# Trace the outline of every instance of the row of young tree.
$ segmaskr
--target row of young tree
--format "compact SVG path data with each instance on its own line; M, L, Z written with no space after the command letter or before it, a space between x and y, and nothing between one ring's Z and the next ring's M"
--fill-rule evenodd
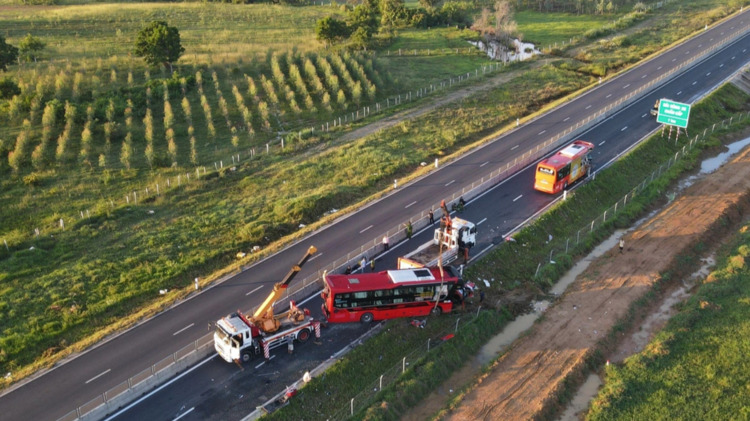
M183 78L176 71L171 77L152 79L149 71L145 72L143 80L136 82L132 71L118 72L116 68L85 73L80 70L48 68L48 72L24 76L18 92L8 103L5 121L21 126L15 139L0 141L0 153L8 158L0 166L20 172L30 168L41 169L77 163L105 168L147 166L199 165L202 151L228 151L260 145L275 137L281 121L293 125L305 119L330 118L332 113L374 99L387 83L375 67L372 56L344 54L270 54L267 63L257 65L270 70L237 76L209 68L200 68Z

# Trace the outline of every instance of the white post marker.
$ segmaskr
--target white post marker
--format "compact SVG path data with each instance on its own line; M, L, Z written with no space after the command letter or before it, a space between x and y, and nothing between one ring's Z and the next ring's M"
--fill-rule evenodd
M199 288L199 279L197 276L195 279L195 290L198 290Z
M397 180L394 180L394 183L393 188L396 189L397 187Z
M438 158L435 158L435 164L434 162L435 168L438 168Z

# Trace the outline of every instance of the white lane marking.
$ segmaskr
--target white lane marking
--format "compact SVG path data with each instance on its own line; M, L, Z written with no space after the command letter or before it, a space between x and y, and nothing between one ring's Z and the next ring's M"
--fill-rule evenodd
M627 84L621 89L625 89L629 87L630 85L631 84ZM645 75L644 76L645 78Z
M671 61L674 62L676 61L676 58L675 58Z
M412 206L418 202L416 201L414 201L409 204L404 207L407 208L408 208Z
M514 202L520 199L523 195L520 195L514 199L513 198L513 202Z
M564 122L568 121L570 118L571 117L567 117L562 121Z
M542 135L543 134L547 131L545 130L542 131L538 133L538 135Z
M662 68L662 66L660 66L656 69L659 70L663 69Z
M480 165L480 168L488 164L490 162L488 161L484 162L484 163Z
M588 109L592 107L592 105L589 105L584 108L587 109Z
M642 77L642 79L647 77L647 74L644 74Z
M263 285L259 286L251 291L247 293L246 292L246 296L248 296L253 293L257 291L262 288L263 288Z
M731 60L735 60L736 56L732 56L734 57L731 57Z
M103 372L93 377L85 382L85 384L87 384L106 374L112 370L110 369L108 369Z
M599 143L599 146L601 146L607 142L605 141L601 141L603 142Z
M194 326L194 323L191 323L191 324L173 333L173 336L175 336L184 331Z
M627 130L628 126L625 126L620 130L623 131Z
M693 86L697 84L697 81L694 81L692 84Z
M195 408L193 407L181 415L173 419L173 421L176 421L182 418L192 412Z
M641 118L645 118L648 114L643 114Z
M720 64L719 68L723 67L724 66L723 62L722 64Z
M513 150L519 147L521 145L516 145L509 150Z
M612 94L609 94L605 97L608 98L612 96Z
M485 218L481 220L475 225L479 225L481 224L487 220L487 218Z
M708 72L706 75L707 78L711 73L712 72Z
M677 95L681 95L682 93L682 91L680 91L675 94Z
M371 225L358 232L361 234L373 227L373 225Z
M211 355L202 361L174 378L168 382L157 388L153 390L149 393L143 396L139 399L107 418L103 421L110 421L118 417L130 409L138 405L145 400L164 389L188 374L197 369L212 359L218 356L216 352Z
M324 253L316 253L316 255L310 258L308 261L311 261L321 256Z
M262 366L268 361L273 360L271 359L275 358L275 355L271 355L269 359L267 360L265 360L259 364L255 366L256 369Z
M445 185L446 187L454 183L455 182L455 178L454 180L452 180L446 184Z

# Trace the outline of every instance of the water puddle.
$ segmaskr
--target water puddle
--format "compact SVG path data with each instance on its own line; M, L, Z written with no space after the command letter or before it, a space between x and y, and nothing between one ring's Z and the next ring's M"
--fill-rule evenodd
M750 138L748 138L726 145L728 151L721 153L715 157L704 160L701 164L701 174L707 174L713 172L719 168L728 161L730 157L741 151L746 146L750 145Z
M443 407L454 391L472 381L482 368L497 359L503 351L531 327L550 305L549 301L532 302L532 312L517 317L511 322L497 335L485 344L471 362L452 374L450 378L437 388L419 405L406 414L405 419L426 419ZM692 288L698 280L706 277L715 263L713 256L703 259L704 265L664 298L657 309L643 321L639 329L622 342L611 358L612 362L620 362L628 356L641 351L648 343L653 333L661 329L676 312L674 306L691 295ZM626 231L618 230L597 246L585 257L577 262L550 290L553 295L560 296L593 261L615 247ZM592 373L578 390L558 420L565 421L575 421L588 410L589 404L603 383L596 373ZM729 151L719 155L722 160L717 157L704 160L700 175L692 176L697 178L717 169L731 157L750 143L750 138L727 145ZM651 214L636 222L628 231L633 230L660 211L655 209ZM674 196L690 184L678 188Z
M610 357L610 362L621 363L628 357L643 350L650 341L653 335L660 330L677 311L675 305L687 299L691 294L694 286L708 275L715 264L715 256L712 255L702 259L703 265L686 279L682 281L682 285L677 287L664 297L657 309L646 317L636 331L621 341L617 348ZM701 169L699 173L689 177L679 183L675 191L668 194L671 203L679 192L688 187L707 174L715 171L723 165L734 155L750 144L750 138L746 138L739 141L726 145L728 150L701 162ZM596 373L592 373L580 388L559 419L559 421L574 421L579 419L579 415L585 413L591 400L595 397L602 384L601 379ZM633 226L637 226L646 219L643 219ZM611 237L606 241L612 241Z
M677 192L678 192L688 187L704 176L715 171L723 165L734 155L750 144L750 138L746 138L726 145L725 146L728 150L712 158L708 158L701 162L701 168L698 174L686 178L678 183ZM675 193L670 194L670 201L674 199Z

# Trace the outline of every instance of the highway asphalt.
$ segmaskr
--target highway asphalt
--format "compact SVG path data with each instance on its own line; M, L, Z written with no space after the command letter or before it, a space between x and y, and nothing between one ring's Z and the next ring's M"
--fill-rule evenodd
M690 103L719 84L749 62L750 36L746 35L750 22L745 12L716 26L590 91L424 177L411 184L401 187L385 198L314 233L309 237L222 283L210 288L178 305L0 396L0 415L9 420L55 420L206 334L212 322L236 309L247 309L258 304L267 296L274 282L278 282L310 245L315 245L320 253L302 269L299 280L314 273L336 259L368 242L377 242L384 232L421 209L426 210L435 203L546 141L551 137L619 99L738 31L744 33L739 38L701 60L674 80L659 87L585 132L575 136L592 142L597 146L592 157L599 167L616 157L659 126L649 112L656 99L665 97L676 101ZM554 197L531 190L534 169L529 166L468 205L463 217L479 223L479 242L474 250L481 251L501 242L502 237L549 204ZM233 377L242 382L255 372L249 369L237 374L238 367L214 359L193 373L230 385ZM384 257L378 264L394 268L398 250L405 252L426 241L430 234L423 233ZM174 395L146 405L159 407L163 402L192 399L193 406L200 404L201 390L182 390L171 391ZM161 412L163 416L148 419L171 419L180 412L171 407ZM234 413L230 420L245 414Z

